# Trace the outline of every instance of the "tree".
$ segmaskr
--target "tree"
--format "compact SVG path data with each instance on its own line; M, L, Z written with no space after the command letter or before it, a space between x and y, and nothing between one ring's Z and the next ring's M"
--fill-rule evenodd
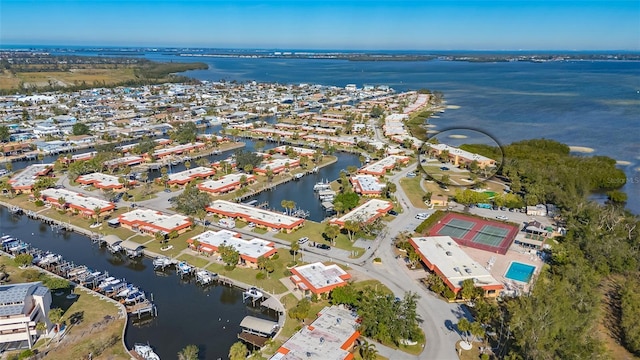
M331 243L333 246L334 244L335 238L338 236L340 231L338 227L334 225L327 223L324 229L323 234Z
M482 326L482 324L476 321L470 324L469 332L474 338L475 339L483 338L485 334L485 330Z
M384 115L384 110L381 106L377 105L373 107L370 113L370 116L373 118L378 118Z
M11 172L13 170L13 166L11 162L7 162L6 164L5 162L5 168L7 172Z
M147 153L148 154L152 153L155 148L158 144L152 139L147 137L143 137L138 144L134 147L133 152L137 154L143 154Z
M626 203L627 199L627 194L621 191L617 190L612 190L608 192L607 191L607 195L608 201L614 204L622 204Z
M86 124L82 123L75 123L72 128L72 131L73 135L77 136L78 135L86 135L90 133L90 129Z
M353 242L355 233L360 230L360 223L352 220L348 220L344 223L343 228L347 233L350 242Z
M344 205L342 202L338 201L333 203L333 208L336 212L338 216L339 215L344 211Z
M184 348L178 353L178 359L181 360L198 360L199 354L199 350L198 346L191 344L189 345L188 345Z
M239 341L232 345L229 351L229 359L232 360L242 360L246 359L247 354L248 350L246 346L243 342Z
M188 170L190 169L192 164L191 165L191 161L188 160L184 162L184 165L187 171Z
M42 281L43 285L53 291L60 290L68 289L71 285L71 284L68 280L61 278L50 276L41 276L40 279Z
M253 169L257 168L262 162L263 158L255 153L243 150L237 150L234 154L236 161L236 167L239 169L244 169L247 164L253 165Z
M357 347L359 353L362 358L362 360L373 360L377 359L378 352L374 344L369 343L368 341L363 339Z
M179 143L179 144L183 144L192 143L196 141L197 135L197 129L196 125L192 122L187 122L179 125L170 135L171 139Z
M307 316L311 308L310 300L305 297L298 301L298 302L295 307L294 307L289 311L289 315L290 317L299 321L303 321Z
M54 308L49 311L49 320L56 325L56 332L59 332L60 328L60 323L61 325L63 314L64 316L64 311L60 308Z
M386 193L388 198L390 198L392 194L394 194L397 190L397 186L395 183L388 181L390 182L387 182L385 187L386 189Z
M238 251L232 246L228 245L221 245L218 249L219 254L223 261L229 268L233 269L238 263L240 259L240 255Z
M350 210L356 207L358 204L360 198L359 197L355 192L349 191L350 192L346 192L338 194L335 198L333 203L335 208L335 203L341 202L344 208L343 210Z
M19 254L15 256L14 261L18 266L23 267L27 266L32 264L33 258L34 257L30 254L22 253L24 254Z
M207 215L207 211L203 208L196 210L195 215L201 222L203 227L203 231L205 228L206 230L205 221Z
M44 333L47 329L47 326L45 322L39 321L36 325L35 330L40 333Z
M8 142L10 139L10 130L8 126L4 125L0 125L0 142Z
M351 283L348 283L347 285L335 288L331 291L330 296L332 304L342 304L350 306L355 306L359 303L360 297L359 293Z
M261 152L265 147L266 145L265 141L261 140L259 140L254 143L254 148L257 152Z
M474 283L475 282L471 279L467 279L462 282L462 287L460 293L462 299L467 300L475 299L481 296L482 296L482 289L477 288Z
M290 245L292 254L293 254L293 263L296 263L296 258L297 254L300 249L300 244L295 240L293 240Z
M460 331L464 341L468 343L470 343L470 341L468 333L470 331L471 327L471 323L467 319L463 317L458 321L457 326L458 330Z
M245 173L251 174L254 168L254 166L252 164L248 163L244 165L243 169Z
M207 208L211 202L211 195L208 193L199 191L196 186L191 183L188 183L185 188L182 194L177 196L175 202L175 207L178 211L187 215L192 215L196 214L198 210Z

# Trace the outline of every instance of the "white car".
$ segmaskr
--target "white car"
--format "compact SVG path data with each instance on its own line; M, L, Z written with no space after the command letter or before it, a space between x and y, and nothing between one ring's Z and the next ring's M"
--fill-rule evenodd
M420 213L416 215L415 218L419 220L426 220L429 216L429 214L427 213Z
M500 216L496 216L496 219L501 220L508 220L508 217L507 217L503 215L498 215Z
M307 237L303 237L299 239L298 242L299 244L303 244L307 242L308 242L309 238Z

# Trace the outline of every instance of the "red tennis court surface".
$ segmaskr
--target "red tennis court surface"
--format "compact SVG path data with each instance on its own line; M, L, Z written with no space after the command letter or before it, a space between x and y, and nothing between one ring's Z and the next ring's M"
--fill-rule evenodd
M504 255L514 240L519 230L517 226L485 219L478 218L449 212L429 230L429 236L449 236L455 240L460 245L497 253Z

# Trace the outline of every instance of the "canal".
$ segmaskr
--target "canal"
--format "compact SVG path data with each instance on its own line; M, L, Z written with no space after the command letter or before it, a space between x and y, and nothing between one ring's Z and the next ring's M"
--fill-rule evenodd
M226 359L231 345L237 341L236 337L240 330L239 324L244 317L248 315L277 320L274 311L255 308L243 303L241 290L224 286L215 285L204 288L192 282L184 281L172 271L161 273L154 272L151 260L147 258L132 260L124 256L113 255L104 248L100 248L86 237L73 233L53 231L49 226L23 216L12 215L5 207L0 207L0 234L9 234L38 248L61 254L64 258L77 264L84 264L96 270L107 271L113 276L125 279L129 282L136 284L153 297L158 309L158 317L141 321L129 320L125 341L129 349L137 342L150 343L157 351L158 355L164 359L175 359L178 352L188 344L194 344L200 347L201 359Z

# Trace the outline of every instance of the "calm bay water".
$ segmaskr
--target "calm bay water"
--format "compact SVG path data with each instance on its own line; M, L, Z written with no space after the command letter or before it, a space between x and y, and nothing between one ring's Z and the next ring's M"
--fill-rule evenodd
M83 264L100 271L107 271L113 276L124 279L139 286L149 294L153 293L154 301L158 308L158 317L142 321L129 320L125 341L130 348L137 342L150 343L162 359L175 359L178 352L188 344L197 344L200 349L201 359L226 359L231 345L237 340L236 336L241 330L239 325L244 316L250 315L275 320L274 311L264 311L243 304L241 290L224 286L201 287L191 282L184 281L172 271L161 273L154 273L151 259L146 258L132 260L123 255L118 257L92 243L88 238L74 233L56 232L46 225L23 216L14 216L6 209L0 206L0 234L10 234L39 248L61 254L68 260L79 264Z

